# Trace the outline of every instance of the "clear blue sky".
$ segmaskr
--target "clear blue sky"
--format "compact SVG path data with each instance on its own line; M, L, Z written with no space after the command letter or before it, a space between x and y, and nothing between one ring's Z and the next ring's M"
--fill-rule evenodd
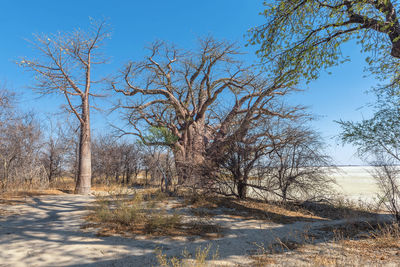
M45 114L57 112L62 100L56 97L39 98L27 88L32 81L29 74L23 72L14 62L19 57L33 55L32 49L24 39L31 39L33 33L53 33L59 31L69 31L78 27L85 29L89 24L89 17L97 19L107 19L112 29L112 38L107 42L106 53L111 59L104 72L113 73L129 60L142 59L145 54L144 47L155 40L165 40L189 49L195 46L197 38L210 34L215 37L239 42L244 45L246 41L244 35L249 28L263 23L263 17L257 14L262 11L262 1L250 0L204 0L200 1L170 0L127 1L85 0L54 1L46 0L1 0L0 5L1 10L0 23L0 35L3 39L0 43L0 85L6 83L8 88L14 90L22 96L20 102L21 108ZM338 164L358 164L362 162L354 157L355 149L349 146L336 145L335 137L340 131L334 120L358 120L371 114L371 110L365 105L373 101L373 96L365 94L366 90L377 83L372 77L363 78L364 58L360 53L360 48L350 44L344 48L345 53L351 56L352 61L331 70L332 75L323 74L319 80L306 86L307 90L290 98L291 103L306 105L319 119L312 124L320 132L329 146L328 151ZM93 129L99 131L107 127L105 115L98 113L93 114ZM249 62L256 60L254 54L255 48L244 48Z

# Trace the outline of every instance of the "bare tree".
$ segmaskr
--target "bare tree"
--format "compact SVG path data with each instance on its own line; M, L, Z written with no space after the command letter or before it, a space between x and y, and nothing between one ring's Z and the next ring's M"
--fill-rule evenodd
M153 44L150 49L150 56L142 62L131 62L121 71L121 80L112 84L116 92L125 94L127 103L119 105L125 110L126 118L135 131L127 132L137 136L146 144L161 145L169 147L173 152L176 166L178 173L179 185L189 180L189 171L197 166L215 166L213 159L220 157L234 139L241 138L247 133L251 123L265 116L278 116L289 117L293 110L280 114L275 110L275 97L284 95L292 90L293 81L290 73L282 73L277 77L268 77L254 67L245 66L236 58L239 53L234 44L217 41L211 38L207 38L200 41L200 49L196 52L185 52L160 42ZM169 137L160 142L150 143L145 138L148 128L157 128L163 131ZM215 116L215 111L219 108L224 109L224 116L219 121ZM227 131L235 124L234 131ZM190 169L184 166L189 163ZM206 168L207 172L213 168Z
M219 193L226 195L232 195L242 199L247 197L248 186L252 186L249 180L254 177L255 171L264 157L270 153L272 148L268 129L270 125L264 121L261 121L252 125L250 130L243 138L234 140L233 141L225 152L222 157L214 159L218 164L219 170L214 188Z
M264 166L266 168L260 171L265 175L260 175L269 191L278 196L284 201L291 200L315 200L318 198L325 198L330 192L331 186L334 181L329 175L333 169L330 164L330 158L323 153L322 149L323 145L318 135L312 130L296 125L290 125L285 127L279 139L273 138L271 140L272 149Z
M132 181L132 179L136 179L141 170L142 156L141 152L137 144L125 139L121 139L109 133L110 134L97 135L93 140L93 157L92 161L93 171L93 177L104 182L109 183L113 180L117 183L121 183L129 185Z
M67 134L68 124L67 128L58 121L55 127L52 120L49 117L48 120L50 123L48 131L48 135L45 139L44 145L42 150L41 161L44 166L49 182L53 182L54 178L60 177L64 169L65 169L66 157L70 152L71 149L73 149L73 144Z
M271 197L271 193L284 201L305 198L316 197L316 192L323 193L328 193L329 185L332 180L328 177L331 170L329 166L329 157L324 155L322 149L323 145L318 134L304 126L310 117L303 112L299 111L289 119L277 117L270 117L252 124L250 129L242 139L238 139L231 143L223 156L215 159L220 168L213 189L218 193L226 195L232 195L239 198L256 197L267 199Z
M42 178L44 173L40 159L40 152L42 144L40 141L42 136L40 127L35 118L32 114L21 114L12 118L8 116L8 120L0 124L0 159L1 163L0 168L0 183L4 189L12 185L14 188L18 185L26 183L32 186L34 182L38 182L38 185L42 185Z
M243 199L247 197L247 192L248 184L251 173L255 169L255 165L264 153L261 147L241 141L236 141L230 145L230 149L228 150L224 160L219 160L219 165L221 169L219 173L216 185L217 192L227 195L232 195Z
M374 165L374 169L372 172L373 177L375 178L379 187L379 193L380 205L383 204L387 209L394 217L397 222L400 223L400 169L398 165L396 165L398 159L393 159L391 155L384 152L375 154L377 160L370 165Z
M74 114L80 123L79 155L78 168L78 175L76 184L75 193L82 194L89 194L91 186L91 145L90 122L90 108L89 101L91 96L97 96L91 92L93 85L99 82L92 79L92 73L94 66L105 63L103 57L99 52L104 40L108 37L108 33L105 29L105 24L102 22L97 24L93 23L90 31L86 32L79 29L69 33L61 33L50 35L36 35L32 43L38 53L38 57L32 59L24 58L19 62L21 66L34 73L34 76L37 82L36 87L41 94L56 94L64 96L67 103L66 109Z
M5 89L0 89L0 123L4 122L9 115L10 115L10 111L12 110L15 94Z
M128 185L132 182L132 177L136 181L141 170L142 159L141 156L142 156L139 150L138 145L134 143L130 143L126 141L121 141L119 145L120 149L121 163L121 170L123 177L124 183Z
M116 138L109 134L95 136L93 140L93 157L92 161L93 169L93 177L106 182L109 183L111 178L116 180L118 183L119 175L119 166L118 147L117 143Z

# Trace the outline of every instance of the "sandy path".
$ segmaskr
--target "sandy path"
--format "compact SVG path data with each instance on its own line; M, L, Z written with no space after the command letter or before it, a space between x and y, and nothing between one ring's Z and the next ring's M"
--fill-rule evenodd
M236 219L226 215L217 215L214 220L227 230L223 238L211 241L193 237L176 239L164 238L145 239L141 238L105 237L97 237L93 231L86 231L79 228L84 222L82 216L87 212L86 208L94 197L71 195L56 195L30 198L27 203L1 207L15 213L0 220L0 266L151 266L156 265L154 251L157 247L162 247L163 252L169 255L180 255L185 248L192 254L197 246L203 247L212 242L212 249L218 247L220 263L231 265L249 265L249 258L245 256L254 253L256 247L254 243L267 245L275 241L276 237L283 238L289 236L294 238L306 229L317 228L323 225L341 223L341 221L327 221L299 222L283 225L257 220L250 220Z
M86 208L92 197L72 195L55 195L31 198L27 204L8 206L7 210L17 213L0 220L0 266L82 266L97 265L111 266L114 259L129 257L133 259L138 258L140 265L125 264L127 266L135 266L146 265L146 255L151 253L157 245L150 242L132 242L132 240L116 237L98 238L93 233L84 231L79 228L84 222L82 216L87 212ZM128 259L121 261L128 263Z

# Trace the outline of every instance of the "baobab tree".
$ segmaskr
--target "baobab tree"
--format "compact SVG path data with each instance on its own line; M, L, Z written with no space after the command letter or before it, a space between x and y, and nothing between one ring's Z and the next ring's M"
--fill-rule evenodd
M222 155L232 141L243 138L253 122L266 116L276 116L289 117L295 112L296 108L282 111L277 109L279 96L285 95L292 90L293 80L290 73L283 73L273 76L268 76L255 67L246 66L236 57L240 54L237 47L231 43L207 38L201 40L199 49L195 52L179 50L173 46L160 42L154 43L150 48L150 55L143 62L129 62L121 72L120 79L112 84L116 91L126 96L126 102L121 104L129 124L134 130L124 132L136 135L146 144L167 146L173 151L179 182L182 183L188 180L189 171L198 168L204 170L204 166L210 167L214 166L215 159ZM165 138L158 138L156 142L146 141L146 132L150 129L159 129Z
M90 30L86 32L82 30L78 29L68 33L60 33L48 35L35 35L34 39L31 43L38 54L36 58L22 58L19 62L20 65L33 73L36 83L35 88L42 94L53 94L62 95L65 99L66 103L65 108L76 116L80 123L79 153L78 166L78 175L76 184L75 193L82 194L86 194L90 193L91 183L91 145L90 122L90 98L97 95L91 92L94 86L101 81L94 81L92 77L93 68L97 65L105 63L104 58L99 50L109 35L104 22L99 23L92 23Z

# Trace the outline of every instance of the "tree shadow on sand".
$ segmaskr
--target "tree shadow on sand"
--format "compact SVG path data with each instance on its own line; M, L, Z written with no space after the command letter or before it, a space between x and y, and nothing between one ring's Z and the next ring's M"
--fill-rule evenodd
M235 216L228 214L216 214L217 222L223 224L224 236L213 240L208 240L197 237L176 240L166 237L149 238L145 239L126 238L118 236L102 237L97 236L94 230L89 232L81 230L81 226L84 222L81 217L85 215L90 198L79 198L72 195L35 197L31 203L26 203L28 211L17 216L9 216L0 221L0 257L11 266L17 262L29 265L96 266L150 266L156 264L155 255L155 249L159 248L168 256L179 256L185 248L193 256L197 247L211 245L213 249L218 249L219 259L241 264L242 256L255 254L259 245L268 246L275 244L277 239L298 241L305 234L317 229L345 223L347 219L342 220L320 219L315 218L307 220L303 217L277 214L271 211L264 213L266 220L260 220L260 209L248 207L244 204L239 202L227 207L232 211L241 211L241 216ZM368 218L353 218L362 221L372 219L388 219L372 212ZM324 242L332 240L333 236L321 234L314 242ZM53 259L46 258L51 254Z

